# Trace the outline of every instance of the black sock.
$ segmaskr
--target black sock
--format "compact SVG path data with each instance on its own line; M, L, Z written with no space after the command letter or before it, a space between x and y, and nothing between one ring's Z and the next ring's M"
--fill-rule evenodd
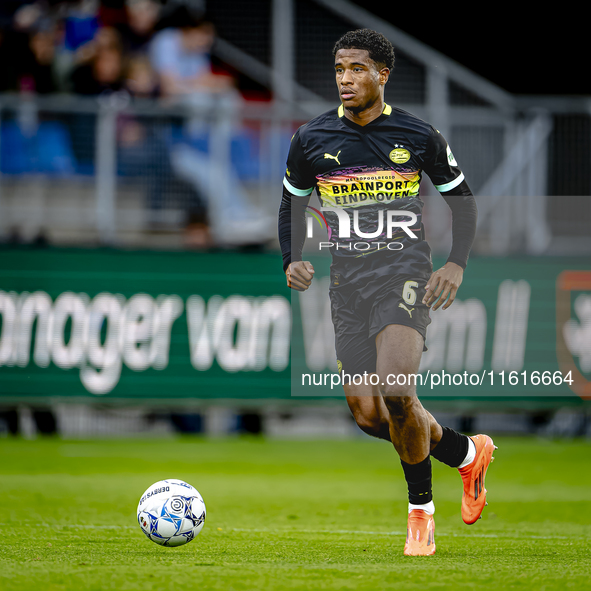
M465 435L459 433L447 427L443 427L443 434L441 440L431 452L431 456L443 463L451 467L458 467L464 460L468 452L469 438Z
M409 502L413 504L425 504L432 501L432 477L430 456L427 456L425 459L417 464L408 464L401 460L404 473L408 485L409 497Z

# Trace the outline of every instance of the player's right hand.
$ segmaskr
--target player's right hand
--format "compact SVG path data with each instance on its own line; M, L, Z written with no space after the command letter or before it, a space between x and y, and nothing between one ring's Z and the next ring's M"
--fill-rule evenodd
M290 264L286 271L287 286L298 291L304 291L308 289L312 281L315 272L312 264L308 261L298 261Z

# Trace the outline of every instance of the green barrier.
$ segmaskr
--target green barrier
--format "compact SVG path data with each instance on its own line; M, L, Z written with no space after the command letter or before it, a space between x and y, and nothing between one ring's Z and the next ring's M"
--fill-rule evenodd
M22 400L48 396L62 399L86 397L108 400L144 400L161 401L226 398L247 399L289 398L289 291L284 285L278 257L230 253L134 252L107 250L48 250L3 250L0 271L0 312L3 318L0 345L0 399Z
M317 272L312 289L301 295L286 289L279 254L223 252L200 253L103 250L3 248L0 253L0 404L86 399L101 402L144 402L169 404L193 401L240 401L244 403L279 401L326 400L342 395L342 387L335 385L336 363L327 297L327 260L315 261ZM527 401L538 405L576 403L591 395L591 272L588 260L580 258L471 259L456 301L448 310L433 312L418 387L420 396L441 400L452 399L506 401Z

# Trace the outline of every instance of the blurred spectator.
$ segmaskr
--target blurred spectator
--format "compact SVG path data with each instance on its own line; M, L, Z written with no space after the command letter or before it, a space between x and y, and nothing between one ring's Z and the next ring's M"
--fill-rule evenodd
M28 32L35 28L41 20L46 19L49 15L49 8L45 2L23 2L21 6L14 12L12 24L14 31Z
M75 93L86 95L98 95L107 91L118 91L123 88L125 63L120 35L115 28L105 27L98 29L93 39L79 50L79 58L81 62L73 71L71 76L72 88Z
M228 154L237 132L235 118L240 97L233 77L213 67L210 54L215 40L215 27L204 14L205 2L181 0L7 0L16 4L6 15L7 26L2 30L3 9L0 5L0 91L22 91L46 94L65 90L90 97L117 92L136 103L153 99L184 103L195 116L179 118L175 133L168 118L131 115L132 109L122 111L117 117L117 173L145 186L149 220L161 222L164 209L183 208L187 214L186 242L189 247L203 248L215 241L227 244L240 244L265 241L267 229L274 227L249 201ZM68 114L67 121L78 170L93 172L96 135L96 117L92 112Z
M56 26L52 23L47 22L36 30L30 33L22 71L20 77L20 90L42 94L57 92L60 88L59 78L55 68Z
M161 89L163 96L176 97L198 93L224 92L233 88L233 79L226 75L213 73L211 65L210 51L215 39L215 30L213 24L201 16L197 15L185 6L181 6L168 21L168 26L154 37L150 47L150 55L152 63L160 78Z
M15 65L17 72L15 90L23 92L46 94L65 90L58 65L57 48L63 45L64 39L64 26L63 19L58 17L60 10L54 5L58 0L39 0L35 2L29 2L23 5L14 12L11 25L12 33L10 38L11 60Z
M210 53L215 40L215 28L202 12L193 10L186 5L181 5L161 23L164 28L156 34L150 46L150 59L159 79L161 96L168 101L179 102L192 108L195 115L171 150L171 161L174 172L206 197L212 235L218 244L229 245L260 244L269 239L269 228L274 228L273 223L265 213L252 206L231 162L218 154L212 158L213 144L230 146L236 130L234 117L238 110L240 99L232 77L213 71ZM206 237L201 231L200 221L196 216L187 231L187 242L197 243Z
M127 0L126 4L127 14L127 22L124 32L124 37L127 50L134 54L148 52L150 43L154 35L157 23L159 22L161 5L154 0Z
M0 2L0 54L0 92L11 91L35 91L35 84L33 79L35 60L30 47L30 37L38 28L41 22L46 29L48 24L46 20L47 12L39 3L10 2L6 3Z
M93 39L100 25L98 15L98 3L94 0L77 0L79 1L66 3L66 8L64 20L65 31L64 44L65 51L75 51Z
M139 178L146 185L148 206L152 224L159 223L158 215L164 204L165 191L171 180L172 174L165 138L165 128L155 120L146 120L127 114L118 117L118 164L120 173L125 176ZM154 98L158 93L158 85L157 78L148 59L143 56L133 56L128 62L122 86L132 99Z
M129 92L130 96L137 98L156 98L160 91L158 78L154 70L148 57L141 54L131 55L127 63L127 69L124 84L125 89Z
M146 186L150 225L157 230L162 225L161 211L166 203L172 203L177 207L184 208L187 213L187 223L192 230L192 242L187 245L196 248L207 248L210 244L205 205L196 188L175 176L171 166L168 141L170 122L154 118L146 119L125 114L120 116L118 122L118 161L121 175L139 178ZM147 56L139 54L130 57L127 64L124 87L132 99L150 99L159 95L158 79ZM196 217L200 222L195 225Z
M96 96L118 92L122 90L124 85L125 64L121 37L118 31L111 27L104 27L97 30L91 40L79 47L73 58L74 66L69 76L69 86L71 91L78 94L89 96ZM73 113L68 119L72 143L79 166L92 173L94 164L96 135L96 117L90 113Z

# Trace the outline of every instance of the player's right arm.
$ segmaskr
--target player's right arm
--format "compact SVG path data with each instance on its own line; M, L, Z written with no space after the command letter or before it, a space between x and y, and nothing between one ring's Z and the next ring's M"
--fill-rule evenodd
M283 183L283 191L279 214L278 232L283 259L283 268L286 275L287 284L290 288L300 291L305 291L310 285L313 278L314 270L312 264L308 261L302 261L302 252L305 239L306 227L305 210L311 195L316 185L316 181L305 155L300 138L300 129L293 136L287 161L287 168Z
M435 310L443 305L442 309L447 309L454 301L463 277L463 272L466 267L469 255L476 234L477 212L476 201L446 141L437 130L433 129L426 150L425 170L436 187L452 211L452 249L445 265L433 273L427 284L423 303Z

